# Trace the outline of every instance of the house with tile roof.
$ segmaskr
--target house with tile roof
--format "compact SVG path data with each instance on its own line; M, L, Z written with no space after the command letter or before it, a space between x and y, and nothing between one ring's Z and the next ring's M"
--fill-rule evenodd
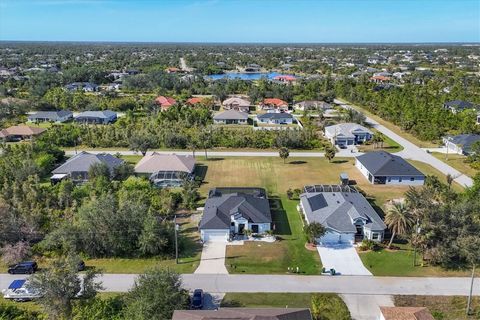
M346 185L313 185L304 187L304 192L300 197L299 209L303 214L307 223L317 222L322 224L328 232L322 237L316 240L321 244L333 243L352 243L366 239L381 242L384 236L385 224L366 198L353 187Z
M213 241L226 241L236 234L244 234L245 230L250 230L255 234L262 234L271 230L272 218L269 202L265 190L261 188L217 188L210 190L208 198L205 204L202 217L199 226L201 234L201 238L204 242Z
M362 155L356 157L355 165L360 172L365 176L370 183L375 184L404 185L423 185L425 181L425 175L412 165L401 157L384 151L376 151L372 152L368 152Z
M137 175L148 177L153 184L159 187L177 187L182 185L183 179L193 179L196 162L194 157L189 155L165 154L155 152L145 155L137 164L134 169L134 170Z
M260 104L260 108L268 112L284 112L288 110L288 103L280 99L276 98L268 98L263 100Z
M161 111L165 111L177 103L176 100L170 97L160 96L159 96L154 100L156 104L160 106L161 110Z
M5 129L0 129L0 139L7 141L16 141L28 139L32 139L32 138L40 135L46 131L46 129L37 127L33 127L24 125L20 125L16 126L12 126Z
M385 307L384 306L380 307L381 311L380 320L434 320L434 318L428 309L424 307Z
M232 97L227 99L222 102L222 105L225 110L234 110L244 112L249 112L250 110L251 102L245 99L238 97Z

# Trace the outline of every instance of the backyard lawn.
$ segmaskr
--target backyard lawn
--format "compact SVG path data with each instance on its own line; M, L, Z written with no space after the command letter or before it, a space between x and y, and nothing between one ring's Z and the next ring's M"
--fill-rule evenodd
M430 311L436 320L467 320L480 319L480 297L473 297L472 304L473 314L468 317L465 314L467 301L467 297L461 296L405 296L399 295L394 297L394 302L396 306L403 307L427 307Z
M421 256L417 251L416 262L416 267L413 266L414 251L410 246L394 244L400 248L400 250L392 250L392 251L384 249L379 251L359 252L360 258L367 269L375 276L409 276L413 277L426 276L430 276L434 277L439 276L467 276L471 273L467 270L463 271L451 270L446 270L439 267L427 266L420 266L421 262Z
M431 154L440 160L446 163L452 167L456 169L462 173L468 176L473 177L477 174L480 173L480 171L473 168L467 163L465 161L467 157L462 155L456 154L448 154L448 161L446 155L446 154L436 152L432 152Z
M350 319L350 314L348 309L344 302L337 294L323 293L319 294L303 293L227 293L221 303L221 307L238 307L261 308L275 307L278 308L311 308L311 299L313 295L319 296L322 313L322 319L329 320Z

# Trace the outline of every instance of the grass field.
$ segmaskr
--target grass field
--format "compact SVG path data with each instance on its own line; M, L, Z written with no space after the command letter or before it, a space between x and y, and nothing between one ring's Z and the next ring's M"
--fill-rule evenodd
M385 249L378 251L360 252L359 254L362 261L366 268L376 276L400 276L405 277L430 276L434 277L439 276L469 276L469 271L446 270L439 267L427 266L420 266L421 262L421 256L417 252L415 268L413 265L414 252L412 248L406 245L402 245L394 244L402 249L399 250L391 251Z
M465 161L467 157L462 155L456 154L448 154L448 160L446 159L446 155L442 153L434 152L433 151L432 155L442 161L446 163L452 167L456 169L462 173L468 176L473 177L477 174L480 173L480 171L473 168L467 163Z
M432 142L426 141L421 140L414 136L413 134L406 132L399 127L390 122L387 121L363 108L360 106L352 104L344 99L338 99L348 104L359 111L363 113L374 120L383 125L397 134L402 136L411 142L420 147L437 147L438 145Z
M472 304L473 314L467 317L466 312L467 297L453 296L400 296L394 296L395 306L406 307L427 307L430 311L436 320L467 320L480 319L480 297L473 297Z
M388 136L384 136L383 148L382 146L378 146L374 148L374 144L373 143L369 144L359 145L357 146L360 152L376 151L383 150L392 153L398 152L403 150L404 148L399 144ZM376 132L375 129L374 132Z
M439 178L441 182L446 184L447 182L446 176L438 170L427 164L423 162L410 160L406 160L409 162L426 175L431 175L439 177ZM460 192L464 191L464 187L455 182L452 185L453 190Z

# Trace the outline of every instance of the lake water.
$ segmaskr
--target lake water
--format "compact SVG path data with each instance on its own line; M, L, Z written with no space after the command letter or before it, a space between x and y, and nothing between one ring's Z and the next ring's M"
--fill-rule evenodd
M226 79L232 79L251 80L258 80L262 78L272 79L277 76L282 75L282 74L275 72L270 72L268 73L228 73L212 75L205 76L208 78L213 80Z

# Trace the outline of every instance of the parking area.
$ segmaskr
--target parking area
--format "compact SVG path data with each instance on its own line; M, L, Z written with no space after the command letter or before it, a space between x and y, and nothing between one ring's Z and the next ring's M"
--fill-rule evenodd
M227 274L228 272L225 266L225 261L226 249L227 241L209 241L204 243L201 257L201 261L198 267L194 273L199 274Z
M363 275L370 276L372 275L363 264L356 250L352 244L342 243L337 244L325 244L317 247L317 250L320 256L323 266L327 269L333 268L339 275Z

